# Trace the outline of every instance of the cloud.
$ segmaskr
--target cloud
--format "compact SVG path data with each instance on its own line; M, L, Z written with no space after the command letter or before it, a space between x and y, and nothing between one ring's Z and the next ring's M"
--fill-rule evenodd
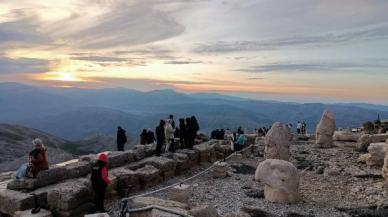
M27 19L23 19L18 21L6 22L0 23L0 45L6 45L9 43L21 43L36 44L47 43L50 41L49 38L41 34L37 31L38 26L35 24L30 23Z
M249 67L235 70L235 71L246 72L259 73L270 72L293 71L298 71L321 72L325 72L342 70L343 71L366 70L377 69L375 68L382 69L388 67L386 64L374 63L376 64L370 63L363 63L341 62L329 62L325 63L272 63L254 66Z
M177 65L182 64L199 64L204 62L200 61L198 61L189 59L187 60L173 60L164 62L164 64L179 64Z
M250 51L273 50L283 48L302 46L327 46L365 40L377 40L388 39L388 23L376 25L361 28L355 30L344 32L305 36L300 36L258 41L221 41L206 43L199 43L194 50L194 52L201 53L218 53L239 52Z
M0 74L4 74L23 73L39 73L48 71L49 69L50 62L48 60L29 58L25 58L13 59L5 57L0 57Z

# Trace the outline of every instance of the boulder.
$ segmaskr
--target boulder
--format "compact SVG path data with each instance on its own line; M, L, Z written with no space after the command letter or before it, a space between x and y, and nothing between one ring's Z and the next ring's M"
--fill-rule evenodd
M118 167L134 162L136 158L136 154L132 151L123 151L125 152L119 151L113 151L115 152L110 152L108 155L108 162L107 167L109 168L113 168Z
M375 135L363 134L359 139L356 147L356 151L362 152L366 152L367 151L370 144L372 143L376 143L385 142L387 139L388 141L388 134L373 134Z
M357 142L359 138L360 137L356 134L349 131L335 131L333 136L333 140L335 141L350 142Z
M296 167L291 163L287 161L276 159L267 159L259 164L256 170L255 176L255 180L260 181L265 184L264 192L265 196L265 199L271 202L282 203L296 203L299 199L299 175Z
M153 166L149 165L147 165L143 167L135 171L135 172L139 178L140 183L143 189L144 188L152 187L161 183L162 182L162 178L160 175L160 170L159 170Z
M327 111L325 111L322 116L320 121L316 129L316 145L321 148L329 148L333 146L333 135L335 131L336 127L336 121L334 113Z
M215 206L209 205L199 205L201 206L197 206L189 210L189 214L193 216L194 217L219 217L219 215L217 209L213 207Z
M58 184L52 189L48 192L47 197L48 205L50 210L61 211L66 211L74 209L86 203L91 201L91 185L89 179L78 179L74 180L70 180L66 182Z
M19 211L15 212L14 217L53 217L52 213L49 211L44 209L40 209L39 213L33 214L31 213L32 209L29 210L21 211Z
M370 157L366 159L366 163L369 167L373 167L375 166L379 167L383 165L386 152L386 149L388 145L385 143L371 143L368 148L369 156Z
M290 143L292 139L292 134L291 134L287 125L277 122L273 124L273 125L266 135L264 140L265 146L265 158L268 159L280 159L288 161L290 156L289 149Z
M174 187L170 189L168 193L168 197L170 200L177 201L182 203L189 204L189 201L192 196L192 189L190 185L181 184L181 185L174 186Z
M17 211L21 211L29 209L34 208L35 204L34 198L32 195L12 190L1 190L0 193L0 213L6 214L11 216Z

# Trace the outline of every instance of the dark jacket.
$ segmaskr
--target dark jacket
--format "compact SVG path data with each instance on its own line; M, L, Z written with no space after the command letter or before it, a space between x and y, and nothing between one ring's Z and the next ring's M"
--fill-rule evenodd
M154 142L155 141L155 137L154 132L150 131L148 131L147 134L147 144L150 144Z
M91 178L92 188L95 189L101 189L106 188L108 184L110 184L111 181L109 180L106 165L107 164L99 160L92 168L91 174Z
M126 131L120 128L119 128L117 132L117 144L119 145L123 145L127 142Z
M155 132L156 130L156 139L158 144L163 144L165 140L165 131L164 127L160 126L157 126Z

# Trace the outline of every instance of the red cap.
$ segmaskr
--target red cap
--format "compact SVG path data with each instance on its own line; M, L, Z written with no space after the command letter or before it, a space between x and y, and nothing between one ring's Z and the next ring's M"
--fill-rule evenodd
M108 158L106 154L103 153L99 155L99 160L106 163L108 160Z

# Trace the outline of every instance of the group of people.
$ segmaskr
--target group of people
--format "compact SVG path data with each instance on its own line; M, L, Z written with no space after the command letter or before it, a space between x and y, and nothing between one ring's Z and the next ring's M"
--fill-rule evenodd
M212 140L213 139L225 140L223 139L225 139L231 142L231 147L233 151L237 151L242 150L243 147L245 143L246 139L245 135L244 135L246 130L244 130L241 126L235 131L231 131L228 127L225 131L225 129L217 129L212 131L210 136Z
M156 140L154 132L149 128L147 129L143 129L141 134L140 135L140 144L144 145L149 144L153 144Z
M256 129L258 128L255 129L255 134L256 134L260 137L262 137L266 135L268 133L269 129L270 128L263 127L259 127L261 128Z
M179 118L179 126L176 126L173 115L169 115L168 120L161 120L155 131L156 135L156 155L159 156L161 155L163 145L165 144L165 153L170 151L174 152L178 147L178 143L175 141L179 140L179 146L181 149L186 148L192 149L194 145L199 129L199 125L197 120L195 116L184 118Z
M306 134L306 125L305 121L299 122L301 121L298 121L297 126L297 134Z

